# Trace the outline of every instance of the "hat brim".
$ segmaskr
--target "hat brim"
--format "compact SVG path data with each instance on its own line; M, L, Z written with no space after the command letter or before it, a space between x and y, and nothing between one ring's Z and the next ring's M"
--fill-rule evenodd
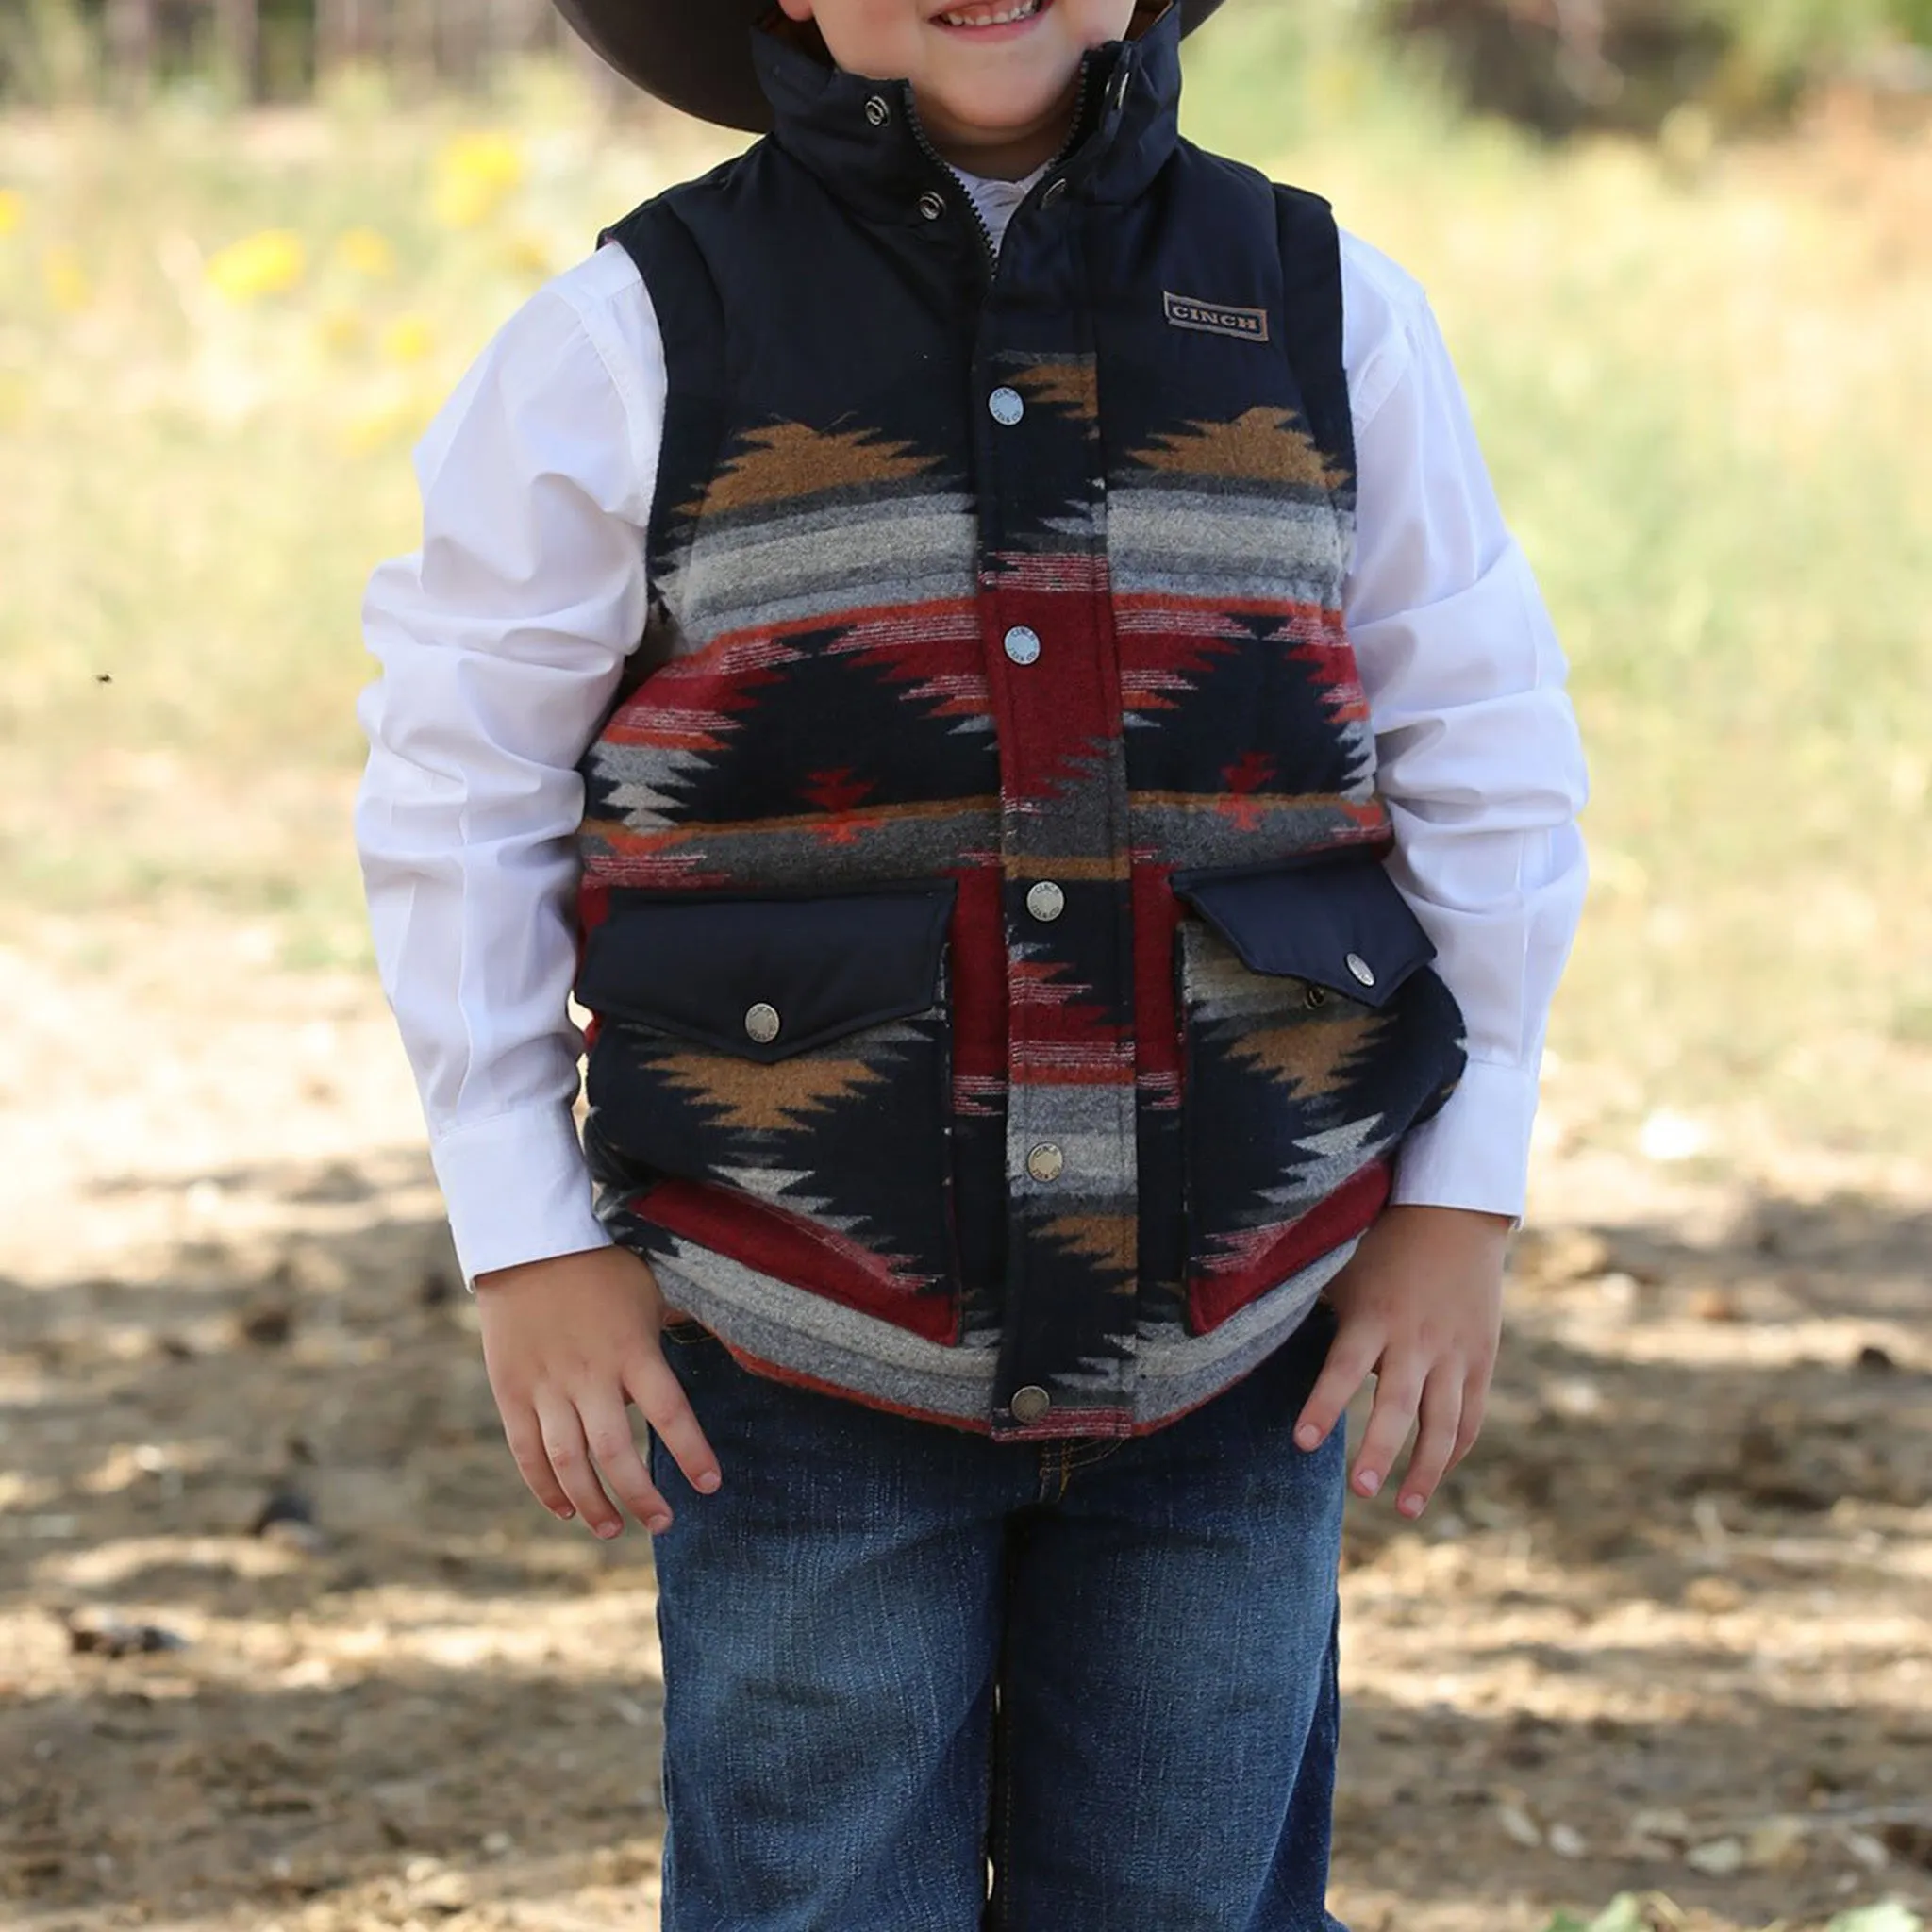
M756 133L771 126L771 108L759 86L747 50L750 28L774 10L773 0L555 0L560 13L576 34L616 73L657 99L708 122ZM1180 0L1183 33L1191 32L1220 7L1223 0Z

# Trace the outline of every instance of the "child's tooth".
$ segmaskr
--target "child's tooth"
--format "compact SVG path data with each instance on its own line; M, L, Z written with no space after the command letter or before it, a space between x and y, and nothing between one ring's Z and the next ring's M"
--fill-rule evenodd
M1003 12L972 19L960 14L949 14L941 16L945 24L959 26L979 26L1008 24L1030 17L1039 10L1038 0L1026 0L1026 3Z

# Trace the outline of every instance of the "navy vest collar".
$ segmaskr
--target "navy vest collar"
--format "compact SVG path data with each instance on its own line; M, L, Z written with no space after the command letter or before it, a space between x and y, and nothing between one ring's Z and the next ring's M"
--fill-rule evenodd
M779 31L762 26L752 29L754 61L774 115L773 141L863 216L891 224L923 225L921 196L953 187L946 165L927 142L916 118L910 83L857 76L830 66ZM1174 0L1136 39L1108 42L1083 56L1080 115L1071 142L1052 174L1066 182L1066 192L1096 203L1126 203L1141 194L1166 162L1179 139L1181 7Z

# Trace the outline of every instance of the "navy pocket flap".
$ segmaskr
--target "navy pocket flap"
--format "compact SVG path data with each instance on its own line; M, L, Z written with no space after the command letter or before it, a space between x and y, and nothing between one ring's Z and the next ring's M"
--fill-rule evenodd
M1173 874L1173 888L1227 941L1249 969L1258 974L1292 975L1312 981L1380 1008L1407 978L1436 957L1435 945L1380 860L1353 855L1349 858L1223 873L1189 872Z
M856 1031L929 1008L940 999L943 949L956 887L948 881L937 885L848 895L791 898L694 895L639 899L616 891L607 919L590 933L575 990L578 1000L593 1013L630 1019L750 1059L770 1064Z

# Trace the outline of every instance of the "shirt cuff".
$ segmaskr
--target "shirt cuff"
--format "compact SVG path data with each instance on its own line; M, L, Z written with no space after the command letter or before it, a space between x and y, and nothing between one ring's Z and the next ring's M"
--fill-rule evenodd
M590 1177L570 1108L555 1105L514 1109L450 1129L431 1144L432 1166L444 1197L458 1263L466 1287L474 1293L476 1274L612 1243L593 1213Z
M1537 1070L1471 1059L1446 1104L1435 1114L1408 1131L1398 1148L1391 1204L1443 1206L1505 1215L1519 1228L1525 1211L1531 1132L1540 1097Z

